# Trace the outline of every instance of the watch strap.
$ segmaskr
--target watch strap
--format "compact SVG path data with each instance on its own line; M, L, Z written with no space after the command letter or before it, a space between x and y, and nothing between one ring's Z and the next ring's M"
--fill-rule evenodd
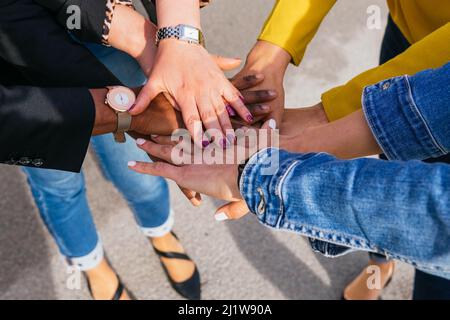
M132 117L129 113L124 112L122 113L117 113L117 120L118 118L116 131L114 134L115 139L117 143L122 143L126 142L125 132L129 131L131 127Z
M158 46L161 40L173 38L179 40L197 44L202 46L205 47L205 42L203 34L201 30L197 28L188 26L186 25L178 25L174 27L171 27L173 26L159 28L156 34L156 39L155 43L157 47ZM196 41L192 39L187 40L182 38L182 33L181 28L184 28L182 27L187 27L192 28L197 30L198 32L199 39Z

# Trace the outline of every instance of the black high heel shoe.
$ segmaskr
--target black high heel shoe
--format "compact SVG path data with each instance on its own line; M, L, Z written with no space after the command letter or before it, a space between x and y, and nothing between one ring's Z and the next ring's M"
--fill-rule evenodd
M152 243L153 249L158 256L170 259L178 259L190 261L195 264L195 269L193 275L188 279L182 282L176 282L171 278L169 273L164 263L160 258L160 262L167 277L173 289L182 296L190 300L201 300L201 288L200 275L196 265L193 261L187 254L174 252L163 252L154 247ZM175 233L171 232L172 235L178 240L179 240Z
M116 290L114 294L110 300L114 301L115 300L120 300L121 297L124 291L126 291L128 295L131 300L137 300L130 290L127 289L123 284L120 278L117 274L113 268L113 270L116 275L118 281L118 285ZM88 289L91 296L94 301L96 299L95 298L93 294L90 282L85 272L83 274L87 283ZM109 260L105 258L109 265L110 265Z

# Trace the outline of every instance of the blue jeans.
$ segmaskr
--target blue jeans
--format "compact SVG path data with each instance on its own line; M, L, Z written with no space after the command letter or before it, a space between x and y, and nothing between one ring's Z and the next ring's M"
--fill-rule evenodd
M71 173L54 170L50 170L31 168L24 168L34 198L42 218L57 244L61 252L67 259L69 264L78 266L82 270L87 270L93 268L102 260L103 254L102 245L93 220L86 196L84 173ZM125 144L115 144L114 137L110 134L91 138L91 145L96 154L105 178L111 181L122 194L130 206L140 227L145 235L150 237L161 236L169 232L173 224L173 219L171 214L168 185L163 178L138 174L128 169L127 163L130 159L144 161L149 161L148 157L142 150L138 149L133 139L128 138ZM138 64L131 57L114 49L96 45L86 45L112 72L122 82L131 87L139 86L146 80Z

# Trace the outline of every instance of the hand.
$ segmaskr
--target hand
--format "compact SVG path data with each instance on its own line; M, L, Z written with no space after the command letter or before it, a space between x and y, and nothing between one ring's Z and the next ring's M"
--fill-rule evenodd
M214 165L200 164L185 165L180 167L172 164L172 152L175 146L158 144L150 140L144 141L139 139L138 146L147 153L166 162L147 163L130 161L129 165L132 170L141 173L164 177L175 181L179 186L193 190L200 193L216 197L217 198L230 201L242 199L237 184L238 169L238 164L218 164ZM191 156L191 154L184 153L182 156Z
M251 122L254 118L244 104L243 99L238 90L228 81L223 73L203 47L172 39L167 39L160 42L152 71L147 84L139 95L134 108L130 112L135 115L143 112L151 100L162 92L167 92L174 100L182 114L185 125L196 142L200 146L203 139L203 131L193 125L200 120L206 129L216 129L218 141L224 142L225 131L232 128L226 106L228 102L242 118Z
M247 57L246 63L244 67L235 77L241 78L244 76L251 74L260 74L264 75L264 80L262 83L255 87L255 89L271 89L277 91L277 98L268 104L272 110L270 114L268 114L264 120L271 119L275 119L279 125L281 122L284 109L284 93L283 82L286 69L290 62L291 58L288 52L281 48L268 42L262 41L258 41Z
M132 170L142 173L166 177L173 180L182 187L187 188L228 201L237 201L242 198L239 191L237 182L238 170L238 165L243 159L236 159L235 156L240 154L247 158L257 151L250 151L251 153L233 151L229 152L215 149L217 157L223 156L225 160L231 155L233 161L223 161L224 164L196 164L179 167L168 163L172 162L172 156L176 142L171 141L170 137L159 137L155 139L159 144L141 139L137 141L139 147L148 153L167 162L145 163L132 161L128 164ZM263 125L262 129L272 129L277 126L272 120ZM190 159L193 155L184 148L182 152L194 163L193 159ZM235 205L241 209L247 207L241 203ZM203 150L204 155L212 150ZM244 211L239 217L246 213ZM218 217L223 216L222 212ZM268 131L269 136L272 131ZM218 155L221 151L223 154ZM238 218L235 214L233 217ZM236 149L240 146L235 146ZM252 149L251 146L248 150Z
M148 106L142 114L132 117L131 129L130 131L146 136L153 135L169 135L176 130L183 127L183 121L180 113L174 109L167 99L161 94L151 101L149 108Z

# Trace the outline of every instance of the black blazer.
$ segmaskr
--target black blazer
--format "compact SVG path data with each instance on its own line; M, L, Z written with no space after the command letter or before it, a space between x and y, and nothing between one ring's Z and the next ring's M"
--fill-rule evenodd
M94 104L87 88L98 88L121 83L83 46L77 44L57 22L50 11L31 0L0 0L0 163L56 169L76 172L80 170L86 153L95 118Z

